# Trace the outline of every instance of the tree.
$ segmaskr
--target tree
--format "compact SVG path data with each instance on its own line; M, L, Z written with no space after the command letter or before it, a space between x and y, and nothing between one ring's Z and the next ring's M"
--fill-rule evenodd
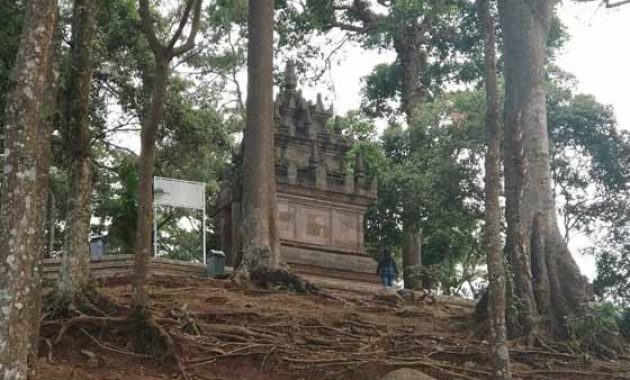
M274 130L273 107L273 60L274 0L258 0L249 3L248 30L249 35L248 52L248 70L247 123L244 134L243 151L243 199L242 204L243 226L243 256L238 271L245 274L259 267L270 267L278 264L279 254L277 227L277 215L275 195L275 152L273 136Z
M624 201L630 182L630 170L627 165L630 160L630 133L618 130L612 107L601 104L592 96L583 94L574 94L565 74L555 70L549 71L550 80L548 100L548 127L551 144L551 162L552 176L558 201L558 210L562 218L565 240L569 241L573 233L595 234L604 226L621 225L617 222L623 219L617 211L624 208Z
M472 45L466 20L470 6L463 1L424 0L379 2L379 6L387 8L385 12L376 12L374 3L366 0L329 0L325 1L307 1L307 7L317 21L318 28L325 30L337 28L345 31L368 47L375 48L391 47L396 53L396 61L390 65L379 65L366 80L365 94L367 98L366 111L374 116L391 113L390 100L397 100L408 125L415 125L417 107L430 100L441 91L441 87L450 77L457 76L463 80L467 79L468 62L462 62L460 53L471 49ZM415 210L403 208L401 217L404 241L402 256L406 289L413 287L409 271L420 263L419 253L420 223Z
M549 136L551 143L551 161L552 175L558 202L558 209L563 224L565 241L569 241L575 233L585 234L592 243L583 250L583 254L594 255L597 265L597 277L593 283L595 294L605 300L610 300L623 306L630 298L628 283L630 272L623 257L627 252L628 230L630 211L630 133L618 130L613 108L599 103L593 96L573 93L571 77L553 67L549 71L549 91L547 99Z
M181 18L174 33L166 44L160 41L156 33L148 0L139 0L139 11L141 19L142 30L147 40L154 57L154 71L152 77L152 87L150 101L142 122L141 143L141 150L138 162L139 177L138 192L138 211L136 239L135 272L133 300L134 312L140 320L144 320L148 314L148 301L147 282L152 244L153 196L152 187L154 168L155 146L158 130L162 119L170 72L170 63L173 58L180 56L191 50L194 46L196 35L199 29L201 13L201 0L186 0ZM185 27L189 22L192 18L188 35L184 43L176 46L181 37Z
M32 320L38 320L39 310L32 293L39 292L33 276L38 259L44 253L37 251L43 247L38 241L39 224L43 219L37 181L39 177L40 163L39 128L49 63L53 33L55 27L57 2L53 0L35 0L28 3L17 59L14 70L14 82L7 100L5 154L5 166L2 197L0 253L0 374L4 380L27 379L27 362L33 329Z
M468 91L441 94L432 101L421 105L416 112L416 124L404 128L397 124L390 125L383 133L378 144L385 158L378 171L379 191L376 203L368 209L366 217L366 245L372 253L381 245L391 248L397 254L402 252L406 240L401 227L403 218L414 218L423 232L422 264L432 270L439 269L441 290L446 293L453 292L460 293L462 284L478 275L477 266L483 258L480 230L483 217L483 204L481 176L484 151L483 128L483 93L478 91ZM368 169L371 161L365 161ZM424 287L429 284L416 284Z
M497 77L496 48L495 37L495 23L491 12L489 0L477 0L479 17L484 37L484 78L486 98L485 124L486 132L487 150L485 161L485 244L489 283L489 305L494 367L493 378L511 380L509 353L506 343L507 337L505 314L506 310L505 270L503 262L501 231L502 225L502 219L500 202L501 182L501 155L500 148L501 142L499 108L499 91Z
M66 145L69 151L68 158L70 185L69 206L68 206L66 242L62 263L59 290L66 301L71 301L76 294L84 290L89 280L89 265L90 261L89 242L91 216L92 176L90 114L90 90L92 85L93 59L93 44L96 28L97 1L85 0L75 0L73 5L72 38L66 77L66 93L64 121L66 132Z
M117 143L127 134L140 131L139 125L145 116L147 98L150 93L153 74L153 55L140 29L137 0L116 0L99 4L95 50L95 71L93 77L91 117L92 137L93 193L92 205L93 213L92 234L107 235L109 254L135 253L138 173L135 168L137 154ZM235 3L213 2L196 40L195 48L172 64L163 116L156 140L154 174L161 176L207 182L207 206L212 207L218 188L218 179L229 159L234 140L232 135L242 131L243 116L235 96L232 75L233 70L241 70L245 55L243 51L246 30L230 37L227 30L239 28L232 19L247 18L247 4L233 16ZM158 239L162 249L168 246L173 258L181 257L179 247L190 246L192 252L199 260L198 231L186 233L178 225L187 212L170 210L160 214L157 221L160 231L166 232ZM63 205L66 194L61 186L57 186L55 197L58 205ZM169 23L165 17L164 22L158 21L155 25L158 34L163 35ZM58 185L65 185L64 173L56 176ZM212 219L209 218L208 232L212 234ZM61 231L64 225L60 219L56 228ZM229 43L231 37L236 45L233 51ZM61 208L56 213L62 215L65 209Z
M506 250L513 273L514 302L518 312L518 326L512 326L512 335L529 335L537 332L536 322L540 316L553 331L561 332L564 318L568 315L579 312L584 303L588 300L587 281L581 274L560 233L555 212L555 199L552 191L546 114L545 83L546 45L553 12L553 0L526 1L522 0L499 0L499 11L503 35L506 89L504 112L506 151L504 158L506 189L506 215L507 223Z
M38 147L39 156L37 160L37 182L38 186L37 205L39 220L37 224L41 230L38 234L38 244L34 249L37 255L32 281L35 289L41 289L43 279L41 261L45 257L47 244L46 235L43 227L47 222L47 217L49 198L51 191L50 181L51 165L51 142L54 128L58 119L58 97L61 83L60 68L62 57L61 41L62 37L60 25L56 22L53 42L50 47L49 60L46 76L46 84L40 117L38 132ZM39 342L40 312L31 313L31 326L33 333L31 335L30 354L28 362L30 379L36 371L39 358L38 352ZM42 296L40 291L31 293L34 310L40 310L42 306ZM59 19L57 14L55 19Z

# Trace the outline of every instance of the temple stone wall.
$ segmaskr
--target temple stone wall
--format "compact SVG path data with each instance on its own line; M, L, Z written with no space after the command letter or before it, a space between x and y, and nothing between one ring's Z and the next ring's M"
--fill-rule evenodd
M306 198L291 197L284 194L278 194L279 231L282 242L309 245L316 249L320 247L332 251L351 254L363 254L363 210L341 204L322 202L315 202Z

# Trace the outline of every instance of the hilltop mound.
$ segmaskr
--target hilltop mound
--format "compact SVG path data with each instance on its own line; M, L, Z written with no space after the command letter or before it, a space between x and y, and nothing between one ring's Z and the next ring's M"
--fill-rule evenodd
M157 380L182 378L207 380L214 379L238 380L353 379L369 380L376 379L397 368L414 368L438 379L490 379L489 343L472 337L473 326L472 309L428 300L407 300L386 291L372 296L331 290L327 296L320 294L300 294L284 289L239 288L229 281L193 279L178 277L155 277L151 282L152 308L156 319L172 337L176 344L181 367L172 361L132 354L129 331L114 327L72 326L56 346L52 343L63 321L50 321L43 324L39 380L112 379ZM559 346L540 350L512 347L515 379L630 379L630 360L614 362L600 362L564 350ZM115 303L123 306L130 304L131 288L127 280L103 283L99 291ZM124 308L117 311L123 316Z

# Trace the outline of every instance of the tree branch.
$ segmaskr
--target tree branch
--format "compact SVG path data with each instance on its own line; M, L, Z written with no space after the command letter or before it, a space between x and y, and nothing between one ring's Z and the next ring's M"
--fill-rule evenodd
M178 26L173 36L168 44L167 48L172 49L175 45L179 39L182 33L184 28L188 21L190 13L196 0L188 0ZM199 3L201 1L196 1Z
M239 82L237 79L237 64L236 59L231 67L232 80L235 86L236 90L237 102L241 115L244 116L246 115L245 103L243 99L242 92ZM231 32L228 32L227 36L228 38L228 42L230 46L233 57L237 57L237 53L231 36Z
M605 8L609 9L614 8L628 4L630 4L630 0L619 0L615 1L611 0L601 0L601 4L603 4ZM575 0L576 2L585 3L589 2L593 2L595 0Z
M165 47L161 43L157 37L153 24L153 18L150 13L149 4L148 0L139 0L139 12L141 19L141 26L146 37L150 47L154 54L158 55L163 53Z
M621 6L626 4L630 4L630 0L623 0L613 3L611 3L611 0L605 0L605 4L606 8L613 8Z
M201 13L202 0L190 0L191 2L195 2L195 5L191 29L190 33L187 40L184 44L177 47L173 47L171 52L172 56L178 56L183 54L187 52L193 48L196 35L199 29ZM184 22L187 22L188 17L187 15Z
M337 27L344 30L349 31L360 33L364 33L368 31L369 31L370 28L364 25L363 27L350 24L338 22L337 20L333 20L331 25L334 27Z
M364 33L373 28L383 20L383 16L377 14L370 10L370 7L368 2L364 0L353 0L352 5L344 4L332 5L333 12L338 10L348 12L360 20L363 25L359 26L344 22L339 21L336 17L333 17L332 26L345 30L360 33ZM380 4L384 6L384 3Z

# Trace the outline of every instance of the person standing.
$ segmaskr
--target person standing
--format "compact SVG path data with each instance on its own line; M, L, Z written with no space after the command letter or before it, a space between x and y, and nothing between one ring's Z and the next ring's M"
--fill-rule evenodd
M377 273L380 277L384 287L387 288L391 287L393 284L394 278L398 276L398 270L395 261L391 255L391 253L388 249L384 249L380 259L378 263Z

